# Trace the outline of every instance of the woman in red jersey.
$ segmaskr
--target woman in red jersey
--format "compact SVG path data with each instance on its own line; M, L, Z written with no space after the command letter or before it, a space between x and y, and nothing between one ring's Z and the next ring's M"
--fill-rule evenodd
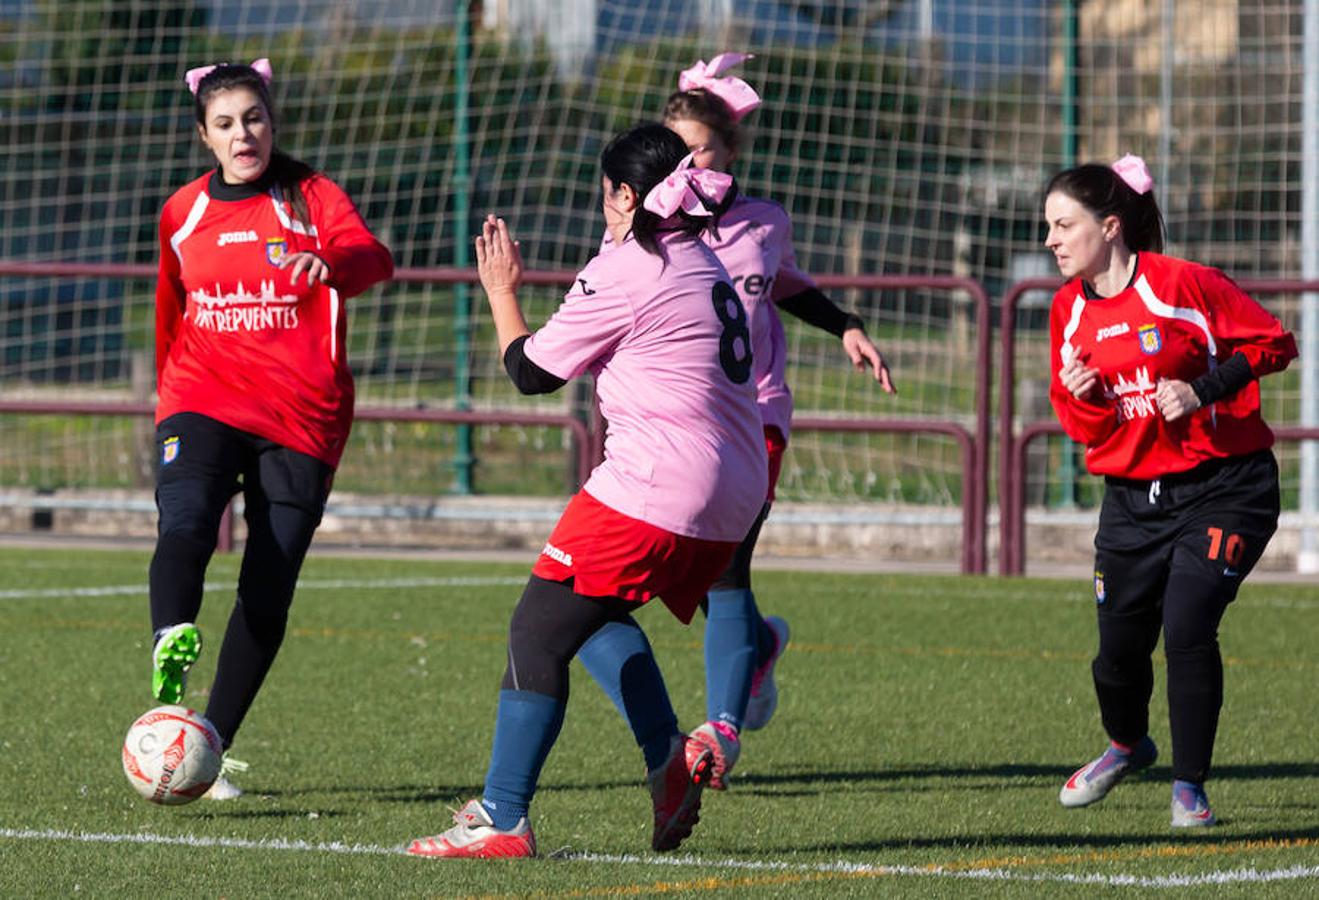
M1163 630L1173 755L1172 826L1208 826L1216 822L1205 792L1223 693L1223 668L1216 634L1221 617L1276 529L1280 503L1272 434L1260 416L1258 378L1285 368L1297 354L1293 336L1219 270L1162 255L1163 227L1147 167L1141 159L1128 155L1111 166L1087 164L1056 174L1045 190L1046 243L1068 281L1054 297L1051 315L1051 401L1067 434L1084 445L1087 468L1106 481L1096 540L1095 585L1100 647L1091 667L1103 724L1111 743L1104 753L1072 775L1060 792L1062 805L1075 808L1101 800L1124 776L1152 765L1158 753L1148 733L1148 710L1153 681L1151 654Z
M298 572L320 518L352 423L354 388L346 357L344 301L393 275L390 252L371 235L348 196L329 179L275 148L268 59L248 65L223 64L189 71L200 140L216 157L217 167L174 193L162 209L156 309L159 540L150 567L150 603L154 636L152 693L162 703L182 702L186 672L198 657L202 639L194 622L202 601L204 573L216 544L220 518L233 495L242 490L248 531L234 609L226 631L206 712L228 749L282 642ZM241 793L222 777L208 796L225 800Z

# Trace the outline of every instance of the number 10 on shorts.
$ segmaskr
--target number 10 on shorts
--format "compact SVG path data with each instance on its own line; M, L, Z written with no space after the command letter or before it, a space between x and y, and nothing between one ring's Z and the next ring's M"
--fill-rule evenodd
M1241 560L1245 547L1244 539L1238 534L1229 534L1225 543L1223 529L1216 527L1209 527L1207 531L1210 539L1210 544L1207 555L1210 560L1218 560L1222 552L1225 562L1230 566L1236 566Z

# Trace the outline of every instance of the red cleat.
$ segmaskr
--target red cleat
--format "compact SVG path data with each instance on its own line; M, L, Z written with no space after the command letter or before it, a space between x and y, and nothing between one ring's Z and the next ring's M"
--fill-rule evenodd
M698 823L701 792L710 780L713 768L713 755L707 747L682 735L673 738L670 755L663 767L650 773L648 779L654 811L653 849L660 852L676 849L691 833L694 825Z

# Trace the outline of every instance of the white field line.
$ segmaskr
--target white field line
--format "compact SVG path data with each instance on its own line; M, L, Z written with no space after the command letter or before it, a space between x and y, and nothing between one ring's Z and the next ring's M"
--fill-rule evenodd
M523 586L526 582L526 576L452 576L381 579L303 579L298 582L298 590L387 589L482 586ZM0 600L139 595L145 596L148 590L145 584L90 587L0 590ZM1244 606L1310 610L1319 608L1319 600L1262 598L1253 598L1237 604ZM1008 599L1059 602L1058 598L1035 594L1024 593L1011 595ZM231 591L236 587L234 582L207 582L204 587L208 591ZM1079 601L1092 602L1088 597L1081 597Z
M307 579L299 581L297 590L388 589L488 586L520 586L526 584L526 577L496 576L457 576L451 577L376 579ZM91 587L0 590L0 600L37 599L72 597L94 597L136 595L146 596L149 588L144 584ZM235 583L207 582L204 587L206 591L226 591L235 589Z
M713 860L687 855L670 857L562 851L551 855L553 859L620 865L658 865L688 868L795 873L891 876L911 876L973 880L1063 883L1169 888L1205 885L1286 881L1319 877L1319 866L1298 866L1262 871L1252 868L1183 875L1152 876L1075 873L1024 873L1002 868L977 870L949 869L938 866L906 866L851 863L796 864L780 862L729 859ZM115 844L136 844L269 851L291 851L335 854L391 856L404 854L404 847L278 839L251 840L236 838L160 835L148 833L115 834L46 829L41 830L0 828L0 839Z

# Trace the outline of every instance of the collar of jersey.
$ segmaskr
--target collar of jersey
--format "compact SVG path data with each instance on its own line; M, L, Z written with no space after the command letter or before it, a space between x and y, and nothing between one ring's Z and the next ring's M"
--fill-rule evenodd
M1082 288L1086 300L1098 300L1111 299L1099 295L1088 281L1082 280ZM1128 283L1123 290L1131 288L1134 284L1138 276L1140 269L1140 254L1136 252L1136 262L1134 266Z
M233 184L226 183L223 179L221 171L217 166L208 182L207 193L212 199L223 201L236 201L245 200L264 195L268 192L272 180L268 169L257 181L249 183Z

